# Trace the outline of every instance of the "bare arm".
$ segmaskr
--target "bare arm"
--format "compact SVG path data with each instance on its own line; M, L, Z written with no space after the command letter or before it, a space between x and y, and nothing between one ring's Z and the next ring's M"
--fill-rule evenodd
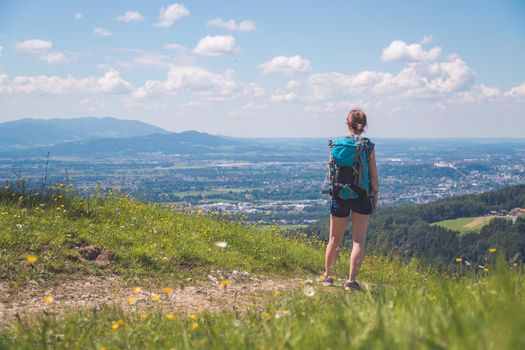
M375 150L373 150L370 155L369 164L370 187L371 189L372 194L374 203L374 210L376 210L378 206L379 179L377 171L377 167L375 154Z

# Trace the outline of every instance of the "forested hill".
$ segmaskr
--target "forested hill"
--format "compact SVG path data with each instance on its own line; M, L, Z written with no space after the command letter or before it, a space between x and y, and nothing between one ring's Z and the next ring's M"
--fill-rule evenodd
M473 263L483 263L486 257L488 248L495 248L504 251L509 260L523 262L525 254L525 219L522 215L514 222L506 218L494 218L478 232L474 232L461 235L459 232L429 224L448 219L481 216L495 210L510 210L517 207L525 207L525 185L517 185L490 192L453 197L423 204L396 206L382 208L375 214L370 223L367 239L367 249L375 253L401 256L409 258L417 257L430 262L445 263L453 262L458 257ZM321 220L304 229L309 234L324 239L328 238L328 220ZM345 244L349 244L350 224L345 235Z

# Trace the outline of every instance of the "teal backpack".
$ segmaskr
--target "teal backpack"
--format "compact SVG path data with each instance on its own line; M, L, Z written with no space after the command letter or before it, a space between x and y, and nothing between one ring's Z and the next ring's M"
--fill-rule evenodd
M370 196L370 187L368 157L368 149L370 146L370 139L358 136L350 136L335 139L329 141L330 151L330 158L327 171L327 177L330 181L330 189L324 192L330 194L333 198L337 197L343 200L347 200L361 198L366 198Z

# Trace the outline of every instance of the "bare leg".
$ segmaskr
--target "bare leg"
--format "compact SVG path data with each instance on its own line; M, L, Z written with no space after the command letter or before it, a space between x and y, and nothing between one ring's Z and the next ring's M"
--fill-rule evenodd
M353 212L352 213L352 237L353 243L351 255L350 260L350 269L349 274L350 280L355 280L360 268L364 255L366 233L370 215L365 215Z
M332 271L335 260L337 254L336 250L340 245L342 241L346 225L348 221L348 217L337 217L330 214L330 235L328 244L326 249L325 262L325 276L328 277L332 275Z

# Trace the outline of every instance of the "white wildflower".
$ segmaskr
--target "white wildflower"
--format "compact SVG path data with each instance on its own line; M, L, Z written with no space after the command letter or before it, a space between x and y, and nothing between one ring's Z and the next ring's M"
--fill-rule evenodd
M215 246L219 248L224 249L228 247L228 243L224 241L220 241L215 243Z
M316 292L313 286L312 285L308 285L304 287L303 292L306 296L311 297L313 297L314 296Z

